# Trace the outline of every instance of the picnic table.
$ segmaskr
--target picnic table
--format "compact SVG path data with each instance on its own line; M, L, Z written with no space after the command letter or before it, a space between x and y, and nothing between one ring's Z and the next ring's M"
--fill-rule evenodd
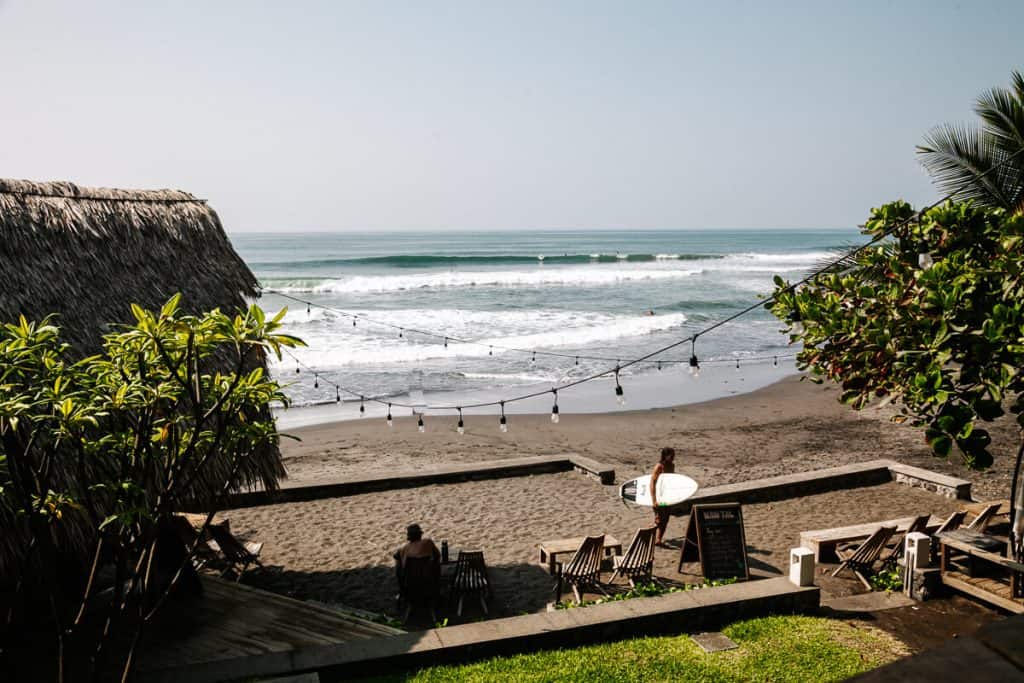
M1006 542L1000 538L969 529L958 529L937 535L941 550L940 576L944 584L1014 613L1024 613L1024 602L1021 598L1024 573L1024 565L1002 555L1006 550ZM1009 573L1008 584L991 577L991 572L978 572L979 561ZM953 561L953 554L968 556L964 573Z
M556 559L558 554L574 553L584 541L584 537L573 538L544 541L538 544L540 555L539 561L541 565L547 565L549 573L556 574ZM622 555L622 544L612 536L604 535L603 549L606 556Z
M835 553L836 546L841 544L862 542L881 526L896 526L896 534L905 533L911 524L916 518L912 516L896 519L834 528L804 531L800 535L800 546L805 547L813 551L816 562L834 562L838 559ZM943 520L933 515L930 518L925 531L930 534L937 530Z

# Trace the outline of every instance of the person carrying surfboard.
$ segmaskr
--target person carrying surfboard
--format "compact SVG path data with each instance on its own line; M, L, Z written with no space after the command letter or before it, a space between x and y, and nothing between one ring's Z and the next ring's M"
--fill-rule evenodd
M660 461L655 466L651 476L650 487L655 521L654 525L657 529L655 541L656 545L663 546L663 537L671 515L668 508L659 506L657 499L657 481L661 474L674 473L674 464L675 450L670 447L664 447L661 451Z

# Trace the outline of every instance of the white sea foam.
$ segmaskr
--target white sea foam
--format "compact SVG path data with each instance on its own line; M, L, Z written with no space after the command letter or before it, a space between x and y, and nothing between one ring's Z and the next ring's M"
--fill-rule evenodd
M569 268L539 268L527 270L426 272L403 275L357 276L328 280L314 287L294 286L276 287L281 292L346 293L403 291L433 288L482 287L595 286L608 286L628 281L648 281L677 279L691 277L702 272L701 268L664 268L655 263L645 263L632 267L610 268L573 267Z

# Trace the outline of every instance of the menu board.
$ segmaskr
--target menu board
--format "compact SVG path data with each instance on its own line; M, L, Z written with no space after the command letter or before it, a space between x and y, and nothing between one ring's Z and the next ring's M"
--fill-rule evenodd
M699 504L692 507L686 535L682 546L679 565L680 572L684 562L699 559L703 576L709 580L734 578L749 579L741 505L738 502L717 504Z

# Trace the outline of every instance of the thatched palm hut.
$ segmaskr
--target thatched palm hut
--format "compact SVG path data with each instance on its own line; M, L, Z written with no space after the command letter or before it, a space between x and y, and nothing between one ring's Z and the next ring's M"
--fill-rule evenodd
M183 293L183 305L195 312L219 307L226 312L245 305L247 298L258 294L257 279L233 249L216 214L205 201L175 190L144 191L81 187L67 182L39 183L0 178L0 320L16 320L20 313L33 320L56 312L66 340L82 355L98 351L106 324L131 321L130 302L155 310L177 292Z
M218 308L228 313L243 306L259 292L256 278L230 244L216 212L204 201L184 192L169 190L146 191L80 187L68 182L41 183L0 179L0 321L14 321L20 314L36 321L56 312L63 339L72 345L75 355L84 356L98 352L110 324L132 322L130 303L155 311L175 293L183 293L182 308L191 313ZM274 491L284 472L277 448L247 462L236 481L239 485L259 485ZM224 481L216 463L210 463L210 481ZM196 493L200 499L215 487L204 491L201 482Z

